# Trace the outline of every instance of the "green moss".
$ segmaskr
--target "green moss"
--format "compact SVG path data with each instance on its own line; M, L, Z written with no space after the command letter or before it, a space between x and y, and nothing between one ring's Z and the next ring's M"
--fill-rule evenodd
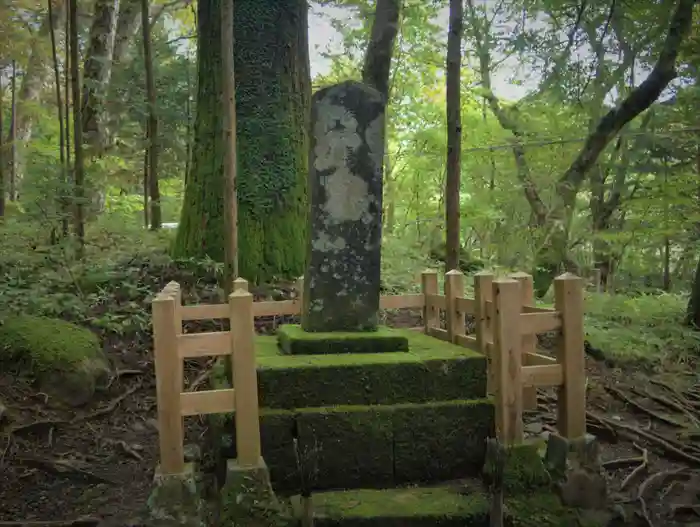
M543 463L539 443L524 443L506 448L506 459L504 471L504 489L507 495L529 493L536 489L548 488L551 484L551 478ZM486 459L483 470L484 477L487 482L491 481L494 471L494 461L493 452L489 450L486 455Z
M306 223L306 179L308 172L308 124L310 104L310 83L307 38L307 6L305 0L242 0L235 3L234 11L236 40L235 53L236 85L238 225L240 275L254 282L263 282L278 276L296 277L303 273ZM203 35L198 48L198 101L192 164L187 182L180 223L173 249L175 256L192 257L208 257L223 262L223 243L225 239L222 113L220 109L222 78L220 0L201 0L198 5L198 33Z
M305 355L330 354L403 352L408 350L408 338L399 331L386 327L379 327L376 331L366 332L305 332L300 325L287 324L279 327L277 331L279 346L283 353L290 355Z
M405 488L386 490L378 490L362 489L350 491L320 493L313 496L313 505L317 516L316 523L319 527L339 525L360 525L389 527L410 525L441 526L487 525L489 505L483 493L464 494L457 488L437 487L435 488Z
M303 476L316 491L332 488L384 487L403 482L436 481L479 474L484 462L484 446L486 437L491 434L493 406L489 400L473 400L379 406L339 406L290 410L261 409L261 430L262 454L269 468L276 492L300 492ZM223 454L230 458L236 457L235 446ZM225 428L235 434L235 424L230 420Z
M87 329L62 320L25 315L7 317L0 324L0 360L28 360L32 370L36 372L78 367L87 360L102 359L103 355L98 337Z
M394 478L397 483L449 480L479 473L484 461L486 442L486 438L493 435L494 407L487 399L476 401L453 401L420 405L398 405L394 407L393 414L394 446Z
M409 346L408 352L398 352L321 355L285 355L279 350L275 337L258 337L256 341L260 400L263 407L282 408L313 407L340 404L384 404L479 398L486 394L486 362L483 356L473 351L408 330L393 330L392 332L407 339Z
M295 527L296 523L287 509L280 503L272 489L266 467L240 469L235 462L231 461L227 465L225 482L220 493L220 507L218 520L220 525L243 525L253 527Z
M461 485L401 488L380 490L364 489L326 492L314 494L312 499L315 513L315 526L320 527L350 526L375 527L431 527L435 526L474 527L488 527L490 503L489 497L482 488L473 483L463 481ZM602 523L593 523L582 520L578 511L564 507L556 495L550 492L541 492L522 497L505 499L506 511L505 524L510 527L603 527ZM300 512L299 499L296 495L292 500L296 515Z

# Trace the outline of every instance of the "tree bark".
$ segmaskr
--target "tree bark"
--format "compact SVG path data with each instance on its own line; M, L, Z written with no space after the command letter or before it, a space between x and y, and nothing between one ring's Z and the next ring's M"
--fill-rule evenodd
M233 280L237 277L238 271L237 195L236 190L236 117L234 51L234 0L222 0L222 52L223 58L222 73L223 77L222 106L224 120L223 133L225 195L224 198L225 234L224 261L225 267L223 288L227 296L232 292Z
M140 0L121 0L119 6L118 18L115 33L112 60L114 66L118 66L129 61L131 57L128 52L130 43L137 33L142 20L141 12L142 8Z
M237 0L234 5L236 121L237 151L238 232L239 253L246 256L239 261L239 275L251 281L260 282L276 277L298 277L304 271L306 232L306 181L308 173L308 136L310 97L310 72L308 49L308 9L306 0ZM192 165L188 178L182 212L173 252L182 256L208 256L219 262L224 262L224 203L225 185L223 165L222 64L220 0L201 0L198 6L198 92Z
M17 178L17 145L18 113L16 81L17 77L16 61L12 59L11 92L11 111L9 137L10 150L9 163L9 201L15 201L18 199Z
M4 158L5 154L4 135L4 124L3 120L4 108L4 88L2 84L2 77L0 74L0 218L4 218L5 214L6 197L5 178L5 169Z
M61 216L62 232L65 234L68 230L68 210L67 201L65 198L68 192L67 177L67 169L65 155L65 144L63 114L63 108L59 67L55 31L53 24L51 24L50 29L51 47L53 64L55 88L56 93L57 115L59 126L59 155L61 167L61 178L60 193L56 200L61 211ZM47 0L48 8L49 18L53 20L53 13L52 0Z
M84 140L95 151L99 152L104 145L105 139L105 132L103 123L105 99L105 93L111 74L117 13L116 0L95 0L92 25L90 31L88 47L85 53L85 59L83 77L82 112Z
M84 171L83 137L82 130L82 112L79 71L79 47L77 13L77 0L68 0L69 4L70 54L70 61L72 88L73 106L74 184L74 228L79 244L79 255L83 256L85 240L85 215L84 210L85 204Z
M447 143L447 169L445 191L446 247L446 271L459 269L460 243L460 184L461 174L460 170L461 150L461 113L460 94L462 25L463 13L462 0L450 0L449 29L447 47L446 82Z
M146 91L148 103L148 117L147 130L148 140L147 144L148 152L148 190L150 205L150 230L159 230L162 226L162 218L159 185L158 163L159 149L158 120L156 102L156 94L151 39L151 30L149 22L149 0L141 0L141 20L146 82Z
M390 87L389 83L392 57L399 25L399 19L402 6L402 0L377 0L370 39L364 61L362 76L363 82L376 88L383 96L385 101L389 100Z

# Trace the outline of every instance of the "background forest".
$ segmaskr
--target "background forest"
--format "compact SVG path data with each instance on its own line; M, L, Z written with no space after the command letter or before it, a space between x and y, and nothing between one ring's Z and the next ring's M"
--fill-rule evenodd
M458 193L447 193L446 66L448 1L405 0L400 14L390 74L384 208L383 282L388 290L416 289L418 272L445 259L445 203L458 194L460 265L468 273L482 268L550 273L571 270L589 278L597 268L601 279L587 299L589 339L595 347L619 359L676 359L697 351L698 339L686 323L698 316L691 298L689 321L685 314L700 253L700 122L700 7L690 0L680 2L584 0L577 3L557 0L467 1L463 7L460 94L461 134ZM101 0L79 2L12 0L0 7L0 180L5 191L0 194L0 310L57 316L89 325L113 336L149 329L149 299L161 284L172 278L200 286L217 296L224 271L222 71L219 1ZM240 274L268 292L302 274L307 149L306 116L310 91L346 79L361 79L376 6L372 0L311 1L309 29L304 1L240 0L234 8L239 233L238 262ZM309 36L321 22L338 33L334 46L309 49ZM640 95L652 98L619 130L604 130L606 121L640 101ZM273 75L258 68L280 46L287 50ZM675 17L683 8L695 18L680 28ZM661 75L659 96L644 86ZM538 280L540 296L547 302L549 281ZM309 53L320 70L309 76ZM295 13L280 26L280 12Z

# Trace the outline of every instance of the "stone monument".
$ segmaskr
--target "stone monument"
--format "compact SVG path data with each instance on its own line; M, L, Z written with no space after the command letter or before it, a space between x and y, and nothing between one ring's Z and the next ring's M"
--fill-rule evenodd
M382 210L382 170L384 150L384 124L385 104L380 93L372 87L358 82L348 81L318 91L312 99L310 164L308 186L310 204L306 270L304 284L301 326L282 326L278 332L280 345L285 353L295 354L408 351L407 338L379 325Z
M380 291L381 234L382 220L382 165L384 150L384 117L385 107L381 93L360 82L345 82L319 91L314 95L312 105L312 130L309 180L310 224L303 297L302 328L309 332L350 331L372 331L377 328Z

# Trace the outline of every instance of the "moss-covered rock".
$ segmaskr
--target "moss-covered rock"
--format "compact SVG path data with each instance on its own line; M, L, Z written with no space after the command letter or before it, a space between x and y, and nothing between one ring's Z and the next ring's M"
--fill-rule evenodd
M32 375L39 383L42 390L72 405L81 405L89 401L96 389L105 383L109 375L109 367L97 336L87 329L62 320L26 315L5 317L0 323L0 363L13 364Z
M183 473L175 475L164 475L157 469L154 478L154 485L147 502L151 524L164 526L177 525L188 527L204 527L203 514L203 504L200 494L196 471L193 465L187 464Z
M505 464L503 474L503 483L505 495L526 493L551 488L552 480L543 462L537 443L525 443L516 445L505 447ZM489 443L482 474L486 482L491 482L494 473L496 452L494 443Z
M252 467L240 467L235 461L231 460L227 463L225 481L220 493L219 525L249 527L296 527L297 523L290 513L277 498L271 486L267 468L261 459L260 466Z
M287 324L279 327L277 331L279 346L283 353L291 355L341 354L346 353L376 353L408 351L408 338L400 332L386 327L379 327L376 331L358 332L308 332L303 330L300 325Z

